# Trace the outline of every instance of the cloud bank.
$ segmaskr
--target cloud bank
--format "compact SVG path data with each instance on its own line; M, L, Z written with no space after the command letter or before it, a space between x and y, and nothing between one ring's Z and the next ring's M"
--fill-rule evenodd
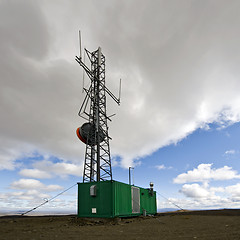
M200 164L198 167L185 173L183 173L177 176L173 181L175 183L181 184L191 182L204 182L212 180L222 180L239 179L240 175L236 173L238 172L234 170L233 171L232 167L225 166L221 168L216 169L212 169L212 164Z
M238 183L233 184L232 181L240 178L240 176L236 171L231 168L227 166L220 168L212 168L212 164L200 164L198 167L185 173L179 174L173 181L174 183L179 184L183 184L179 192L186 197L184 200L180 198L171 200L183 208L189 209L220 208L239 208L240 206L239 202L240 198L240 184ZM222 187L214 186L214 182L222 181L223 180L227 180L224 185L229 184L226 186L220 186ZM168 204L167 202L162 204Z
M78 30L82 29L84 45L90 50L94 50L101 46L106 57L106 74L108 87L117 93L118 78L123 79L122 104L119 109L109 100L108 113L118 112L110 126L110 134L113 138L111 145L112 154L121 158L121 166L125 167L132 166L134 162L164 146L177 142L199 128L208 129L208 123L218 123L221 127L240 121L240 98L239 94L240 84L240 73L239 69L240 55L239 11L240 3L236 1L199 2L195 1L130 1L100 1L83 2L69 1L60 1L57 5L48 1L21 1L3 0L0 4L0 55L0 70L1 74L0 105L2 112L0 119L0 169L15 169L18 160L34 151L58 157L67 163L82 164L85 148L75 136L75 129L84 122L76 116L83 97L81 93L81 81L82 71L74 61L74 57L78 52ZM22 170L22 176L41 175L41 169L33 170ZM220 170L233 173L230 168Z

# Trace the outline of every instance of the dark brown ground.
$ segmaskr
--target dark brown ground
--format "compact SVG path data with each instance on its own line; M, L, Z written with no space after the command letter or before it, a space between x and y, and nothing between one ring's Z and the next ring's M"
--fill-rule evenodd
M65 239L82 239L86 240L91 239L115 239L113 240L122 239L128 240L135 239L207 239L209 240L214 239L220 240L223 239L240 239L240 210L215 210L213 211L197 211L185 212L163 213L153 217L142 217L115 219L80 219L73 215L63 216L38 216L30 217L26 216L22 217L17 216L5 217L0 217L0 239L12 240L10 239L19 240L56 239L60 240Z

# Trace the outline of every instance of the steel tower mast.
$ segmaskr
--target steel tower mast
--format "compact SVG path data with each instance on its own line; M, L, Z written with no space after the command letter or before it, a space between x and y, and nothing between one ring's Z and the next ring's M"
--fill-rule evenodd
M89 122L83 124L80 128L77 129L77 134L80 140L86 144L85 159L84 167L83 182L90 182L99 181L112 180L112 172L110 151L109 140L111 139L108 133L108 120L112 121L108 115L107 117L106 108L106 92L119 106L120 102L120 90L118 99L105 85L105 57L102 53L100 46L96 51L91 52L86 49L84 49L87 56L90 62L91 67L89 69L87 66L82 60L80 49L80 56L75 58L75 59L84 70L90 79L90 87L88 88L82 87L86 94L78 115ZM80 48L81 50L81 43Z

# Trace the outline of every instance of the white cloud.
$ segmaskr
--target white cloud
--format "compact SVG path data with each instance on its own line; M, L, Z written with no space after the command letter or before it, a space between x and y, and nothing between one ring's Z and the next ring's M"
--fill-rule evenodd
M159 170L162 170L167 168L162 164L163 165L158 165L155 167Z
M224 187L211 187L207 185L191 184L184 184L179 192L184 194L187 198L191 198L193 200L190 200L196 203L194 204L198 203L200 208L205 208L206 205L209 208L214 205L219 208L227 208L236 207L240 206L240 183L237 183L237 184ZM220 195L217 194L220 193Z
M210 190L212 192L218 192L222 193L226 190L225 189L224 187L211 187Z
M34 201L38 200L38 201L43 199L46 198L46 199L50 198L50 195L36 190L27 190L29 191L24 191L12 192L0 194L0 198L2 203L8 203L25 200Z
M11 185L12 188L17 189L32 189L43 188L44 186L40 181L33 179L21 179L17 181L14 181Z
M42 183L38 180L34 179L21 179L17 181L15 181L11 184L11 188L14 189L24 189L33 190L37 189L52 192L50 191L55 191L63 189L62 188L62 187L58 185L46 185Z
M41 178L39 179L44 178L42 179L47 178L51 178L51 174L48 173L44 171L36 169L23 169L18 173L21 175L25 177Z
M15 161L24 157L30 157L32 154L32 147L30 144L20 143L19 142L14 140L10 141L7 139L1 139L1 136L0 139L0 145L5 147L0 147L0 170L5 169L12 170L21 165L20 161L19 163ZM15 147L11 146L15 143Z
M49 160L45 160L41 161L38 161L33 164L34 167L39 170L45 172L62 177L64 177L68 175L79 176L77 177L82 176L83 172L83 164L79 165L71 163L60 162L54 163Z
M181 184L185 183L194 182L201 182L213 180L225 180L236 179L240 178L240 175L237 174L237 171L233 170L232 167L225 166L221 168L216 169L212 168L212 164L200 164L198 167L192 170L187 171L187 173L183 173L177 176L173 181L175 183Z
M161 165L154 166L159 170L170 169L172 169L171 165L170 167L167 167L163 164Z
M42 213L40 212L54 213L62 211L70 213L75 213L77 204L77 198L68 198L69 194L65 194L51 201L45 202L53 197L53 196L49 194L45 193L40 190L27 190L25 191L21 191L4 193L0 193L0 205L1 209L0 214L2 214L2 211L11 211L11 214L13 214L12 211L18 212L18 210L24 211L30 210L35 207L43 203L46 203L42 207L38 208L32 212L28 213L28 215L37 214Z
M193 198L203 198L210 197L210 195L209 191L208 191L203 187L198 184L186 184L184 185L183 186L181 190L180 190L185 196Z
M186 197L186 203L180 196L176 203L180 202L182 208L191 209L226 208L236 208L240 207L240 182L234 185L222 186L211 186L212 182L210 181L218 181L235 179L239 179L240 175L230 167L226 166L216 169L212 168L212 164L200 164L198 167L185 173L179 175L174 179L174 183L183 184L179 192ZM186 205L187 202L191 203L191 207ZM193 182L192 184L184 184L186 183L190 183ZM200 182L200 184L195 182Z
M230 186L228 186L225 188L227 193L231 194L233 197L237 197L240 198L240 183L238 183L238 184Z
M192 184L184 184L179 192L185 196L185 199L180 196L177 198L169 198L170 201L166 201L160 198L158 200L158 208L176 208L176 205L180 206L181 208L186 209L207 209L230 208L240 208L240 182L234 185L230 185L225 187L212 187L205 183L201 185L196 183Z
M40 208L35 211L47 211L56 212L61 210L74 212L76 208L77 203L76 192L76 188L71 191L66 192L57 198L52 199L54 200L48 201L54 197L55 197L55 192L64 189L58 185L47 185L35 179L22 179L13 182L10 186L10 192L0 193L0 205L1 209L8 210L17 210L18 209L22 211L26 208L26 211L31 209L34 207L38 206L43 203L48 203ZM13 192L12 189L18 190ZM74 200L72 199L74 195Z
M33 164L32 165L33 168L27 168L20 170L19 174L22 176L31 178L37 178L41 179L50 178L57 176L63 178L67 177L69 175L81 177L83 173L83 165L76 164L63 162L62 160L58 160L58 162L52 162L50 156L44 156L46 157L42 160L34 160Z
M227 150L226 152L225 150L225 155L233 155L237 152L234 150Z

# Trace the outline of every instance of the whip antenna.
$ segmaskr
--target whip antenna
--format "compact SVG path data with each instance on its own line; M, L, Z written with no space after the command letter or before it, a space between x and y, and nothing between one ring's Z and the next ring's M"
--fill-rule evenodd
M81 43L81 32L79 29L79 42L80 50L79 48L80 53L79 57L81 60L82 56L82 52L81 48L82 50Z
M120 78L119 89L119 98L118 99L120 104L121 92L121 80Z
M84 92L85 82L85 72L83 69L83 77L82 90L82 94ZM83 61L85 65L85 57L86 55L84 51Z

